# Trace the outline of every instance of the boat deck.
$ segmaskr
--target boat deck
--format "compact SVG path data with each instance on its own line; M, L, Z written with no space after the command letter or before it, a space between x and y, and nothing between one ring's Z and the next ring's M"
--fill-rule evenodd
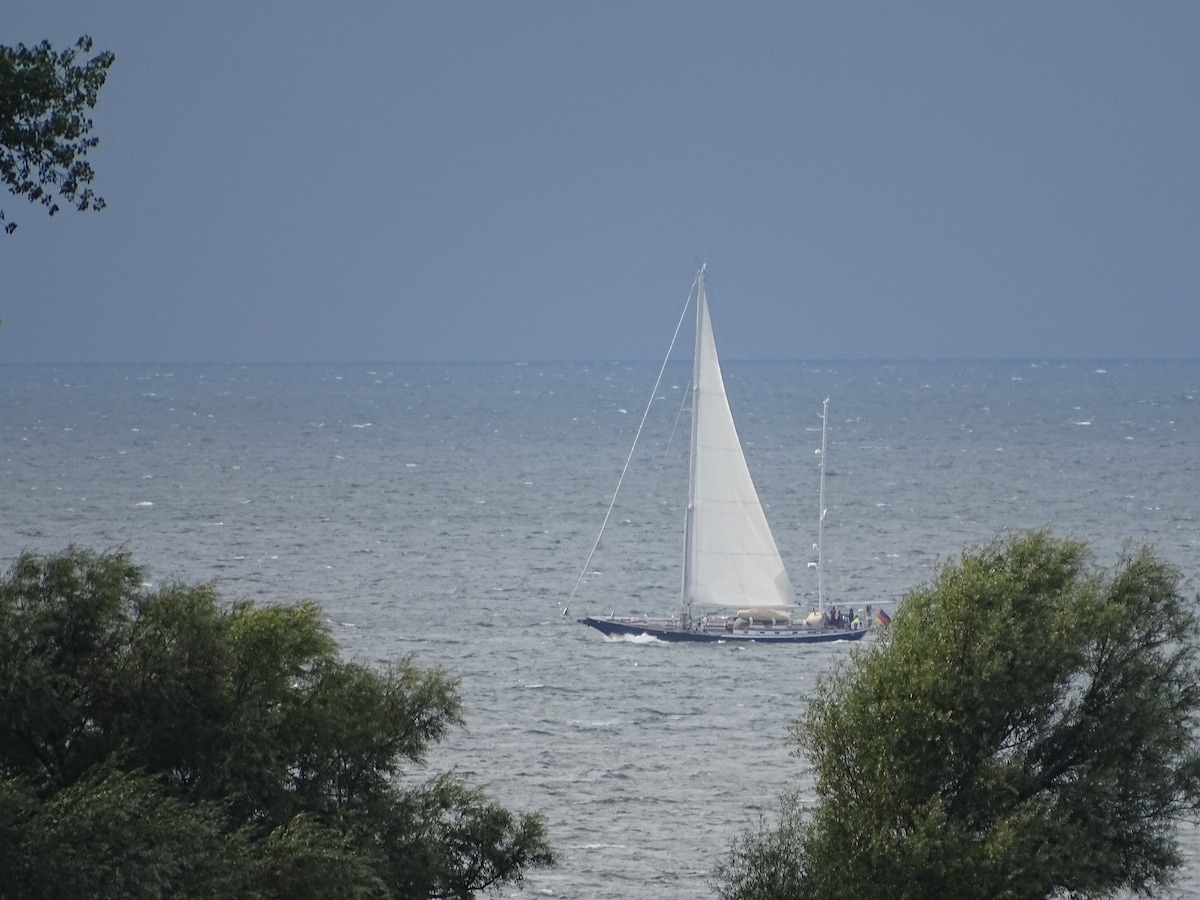
M767 623L742 623L731 627L729 620L722 617L697 620L691 628L684 629L678 618L632 617L588 617L577 620L610 636L639 636L644 635L671 642L746 642L769 643L813 643L860 640L868 633L866 628L849 629L813 628L801 623L774 625Z

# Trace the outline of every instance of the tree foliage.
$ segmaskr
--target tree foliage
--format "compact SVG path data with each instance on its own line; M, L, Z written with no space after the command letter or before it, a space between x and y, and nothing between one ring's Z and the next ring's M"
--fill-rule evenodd
M983 898L1110 897L1122 890L1145 891L1168 881L1180 862L1174 829L1179 820L1193 817L1200 798L1198 619L1196 601L1182 595L1180 573L1146 549L1127 553L1110 574L1095 569L1084 543L1036 531L970 551L941 569L933 583L910 594L882 639L823 681L804 718L794 726L793 741L813 764L818 802L806 811L794 796L785 798L779 825L765 825L739 840L718 872L717 892L727 900L802 898ZM765 879L760 872L773 866L782 871Z
M12 193L45 206L51 216L59 210L59 199L73 204L79 211L103 209L105 202L89 186L95 174L85 155L98 143L88 111L94 107L115 55L105 51L80 64L77 59L91 51L92 40L84 35L69 49L57 52L46 40L35 46L0 47L0 177ZM11 234L17 224L9 221L4 230Z
M342 661L316 606L224 606L211 586L173 584L155 592L144 589L144 572L123 553L101 554L72 548L55 556L23 555L0 583L0 872L0 898L104 897L139 898L466 898L490 887L520 882L528 868L554 864L539 815L515 815L452 773L423 779L414 770L434 744L462 720L456 682L440 670L421 670L407 657L381 671Z

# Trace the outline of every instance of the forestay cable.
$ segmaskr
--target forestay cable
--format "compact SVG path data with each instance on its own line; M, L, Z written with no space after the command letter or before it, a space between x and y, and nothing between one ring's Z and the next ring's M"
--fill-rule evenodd
M678 336L684 322L699 280L698 275L688 295L666 354L635 434L634 440L624 464L610 503L603 519L599 533L588 555L578 579L568 598L561 615L565 617L574 598L587 573L590 564L597 550L616 503L622 484L628 470L651 407L658 392L667 365L670 359Z

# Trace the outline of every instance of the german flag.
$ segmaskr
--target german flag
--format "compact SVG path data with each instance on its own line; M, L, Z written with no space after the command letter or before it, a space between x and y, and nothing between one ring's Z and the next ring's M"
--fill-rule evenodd
M880 609L877 614L876 619L884 626L890 625L891 617L884 610Z

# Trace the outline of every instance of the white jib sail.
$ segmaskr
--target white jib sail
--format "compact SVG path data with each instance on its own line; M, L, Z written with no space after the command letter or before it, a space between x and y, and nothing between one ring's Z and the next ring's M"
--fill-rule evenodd
M727 399L711 327L704 286L704 273L701 269L697 287L696 354L694 363L691 466L684 580L685 605L746 607L790 605L793 601L792 588L748 469Z

